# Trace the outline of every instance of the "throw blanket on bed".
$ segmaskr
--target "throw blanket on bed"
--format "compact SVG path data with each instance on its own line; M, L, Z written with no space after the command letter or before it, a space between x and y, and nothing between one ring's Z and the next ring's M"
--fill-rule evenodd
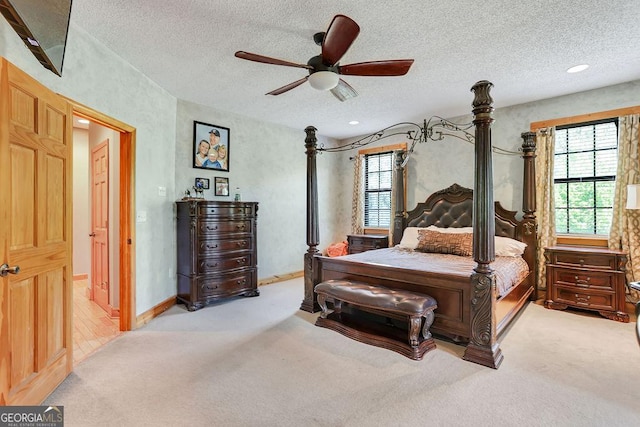
M341 257L341 259L387 266L449 275L470 278L477 263L470 257L433 253L426 253L398 247L373 250ZM528 266L524 259L518 256L512 257L498 256L491 266L495 273L497 291L499 296L503 295L512 287L526 277L529 271Z

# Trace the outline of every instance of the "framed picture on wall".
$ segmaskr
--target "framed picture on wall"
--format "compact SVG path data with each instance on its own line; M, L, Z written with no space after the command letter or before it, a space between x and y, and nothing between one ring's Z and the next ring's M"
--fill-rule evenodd
M215 177L215 182L214 180L215 186L215 196L229 196L229 179L225 177Z
M222 171L229 171L230 145L230 129L225 127L210 124L197 121L194 121L193 158L193 167L200 169L208 169Z

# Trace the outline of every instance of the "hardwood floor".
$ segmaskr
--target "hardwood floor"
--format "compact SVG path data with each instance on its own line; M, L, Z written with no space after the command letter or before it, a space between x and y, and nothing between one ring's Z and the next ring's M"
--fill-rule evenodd
M74 365L79 363L99 348L120 334L119 325L119 318L110 318L107 313L94 302L89 299L86 293L87 285L87 280L74 280L73 297L73 353Z

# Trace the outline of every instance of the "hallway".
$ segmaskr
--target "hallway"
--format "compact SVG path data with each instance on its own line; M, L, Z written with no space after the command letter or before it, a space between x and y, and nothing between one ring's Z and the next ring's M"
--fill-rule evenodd
M87 279L82 280L75 280L73 283L73 352L74 366L86 358L96 350L120 334L119 325L119 318L110 318L107 313L94 302L90 300L87 295Z

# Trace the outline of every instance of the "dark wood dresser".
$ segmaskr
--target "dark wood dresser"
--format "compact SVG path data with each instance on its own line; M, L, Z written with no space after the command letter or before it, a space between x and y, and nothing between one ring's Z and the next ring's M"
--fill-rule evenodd
M231 202L196 200L177 201L177 299L191 311L198 309L211 302L236 295L258 296L257 283L257 270L256 225L258 202Z
M554 246L545 248L547 290L545 303L545 307L555 309L564 309L570 306L583 309L593 310L610 319L625 322L629 322L629 316L625 311L625 267L627 260L627 254L621 251L595 247Z
M348 254L353 254L363 252L374 249L386 248L389 247L389 240L388 235L360 234L355 234L351 235L347 235L348 249Z

